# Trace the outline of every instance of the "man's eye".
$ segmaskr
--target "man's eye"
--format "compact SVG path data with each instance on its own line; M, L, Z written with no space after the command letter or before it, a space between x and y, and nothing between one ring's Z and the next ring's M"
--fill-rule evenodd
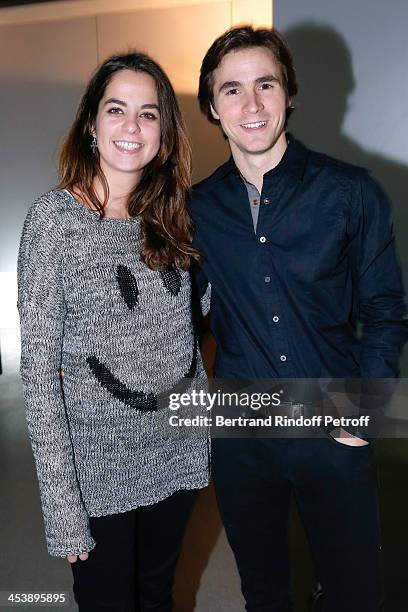
M236 88L232 88L232 89L227 90L226 95L237 95L239 92L240 91Z
M274 87L273 83L267 82L260 84L260 89L261 89L265 90L270 89Z
M107 110L109 111L106 111L110 114L122 114L123 112L123 110L121 108L117 107L113 107Z

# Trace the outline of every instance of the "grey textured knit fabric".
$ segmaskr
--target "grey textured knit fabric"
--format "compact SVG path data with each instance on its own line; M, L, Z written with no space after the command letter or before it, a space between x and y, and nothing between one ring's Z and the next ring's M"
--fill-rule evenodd
M28 426L37 468L49 554L63 556L91 550L95 543L90 533L88 517L119 513L158 502L180 489L202 488L208 484L208 440L205 432L191 434L169 425L169 408L156 409L156 395L186 377L206 380L196 345L191 318L191 296L189 274L183 271L160 273L149 269L138 259L141 242L139 219L103 219L80 204L67 191L53 190L38 199L30 208L24 226L18 262L19 298L22 344L21 369Z

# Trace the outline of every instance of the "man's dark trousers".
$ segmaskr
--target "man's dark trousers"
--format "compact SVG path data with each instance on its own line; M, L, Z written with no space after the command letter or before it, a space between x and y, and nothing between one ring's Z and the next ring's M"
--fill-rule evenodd
M347 446L328 437L311 439L228 439L222 438L214 439L212 455L214 481L220 510L228 538L237 562L248 612L290 612L290 579L288 549L288 521L291 496L294 495L308 538L324 593L321 612L379 612L383 610L382 553L380 539L376 476L372 446L357 447Z

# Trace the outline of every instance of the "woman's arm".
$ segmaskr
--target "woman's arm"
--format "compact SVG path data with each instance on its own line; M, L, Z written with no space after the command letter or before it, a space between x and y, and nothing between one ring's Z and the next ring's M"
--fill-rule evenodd
M82 501L75 470L73 451L62 393L60 374L65 311L62 270L64 249L64 235L58 219L58 205L45 194L32 205L26 218L21 239L18 263L18 304L21 326L21 371L28 429L35 459L44 519L48 551L51 555L58 556L76 555L90 550L96 545L90 534L88 517Z

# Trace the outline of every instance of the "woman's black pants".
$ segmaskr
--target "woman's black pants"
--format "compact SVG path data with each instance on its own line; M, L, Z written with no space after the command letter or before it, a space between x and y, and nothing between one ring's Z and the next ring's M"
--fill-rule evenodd
M72 566L74 581L73 587L75 599L81 612L172 612L172 592L175 571L184 532L198 491L178 491L170 497L153 505L143 507L127 512L107 516L90 518L91 533L97 544L85 561L77 560Z

